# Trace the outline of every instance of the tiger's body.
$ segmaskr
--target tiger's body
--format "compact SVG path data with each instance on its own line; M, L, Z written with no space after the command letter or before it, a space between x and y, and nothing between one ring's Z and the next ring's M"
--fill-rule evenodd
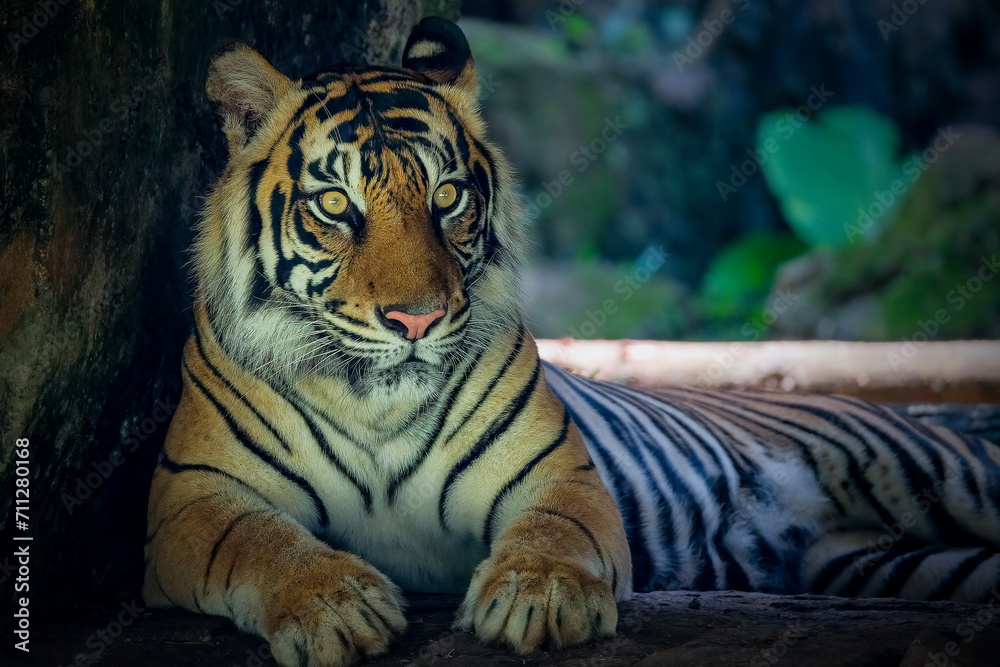
M1000 565L1000 447L909 423L875 406L840 398L723 394L682 390L654 396L573 376L541 362L520 309L517 280L524 235L509 167L486 139L478 112L475 69L465 39L453 24L428 18L411 34L401 68L342 68L292 82L246 46L217 55L209 69L208 94L219 106L232 156L208 202L194 252L198 279L194 334L183 352L184 391L152 482L144 591L147 603L222 615L267 638L281 665L341 665L382 651L405 626L399 589L466 593L455 625L527 653L545 641L561 647L614 633L617 601L638 588L739 588L751 590L977 599L996 587ZM881 533L903 521L906 528L882 549Z
M635 589L732 589L784 593L814 592L836 595L983 602L1000 586L1000 447L979 438L911 421L884 407L845 397L753 392L717 392L678 388L653 394L579 377L547 365L545 377L580 429L602 477L623 511L632 554Z

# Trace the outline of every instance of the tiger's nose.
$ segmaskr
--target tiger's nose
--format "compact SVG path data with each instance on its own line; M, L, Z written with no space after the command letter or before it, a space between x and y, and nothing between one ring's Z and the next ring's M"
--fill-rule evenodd
M380 308L375 308L379 318L386 327L409 340L417 340L424 337L430 328L445 315L445 310L439 309L425 313L418 312L412 313L406 310L420 311L420 307L409 307L401 305L393 305L384 311Z

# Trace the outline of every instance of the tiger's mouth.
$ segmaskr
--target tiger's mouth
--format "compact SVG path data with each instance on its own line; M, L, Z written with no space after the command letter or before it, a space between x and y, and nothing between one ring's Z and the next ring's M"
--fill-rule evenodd
M372 349L360 349L355 342L351 342L333 335L327 343L331 348L336 348L340 367L348 380L354 386L395 385L407 380L416 382L449 373L463 357L462 343L466 337L463 328L448 333L445 340L400 341L391 345L378 344Z

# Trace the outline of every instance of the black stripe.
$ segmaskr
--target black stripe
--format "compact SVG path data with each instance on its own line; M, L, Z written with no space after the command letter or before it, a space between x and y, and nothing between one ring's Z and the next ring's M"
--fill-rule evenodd
M305 133L306 127L306 123L301 123L295 127L290 136L288 142L290 150L286 165L289 176L295 181L301 180L304 160L303 154L301 146L301 141Z
M277 256L277 261L275 269L277 284L287 288L290 274L293 267L293 262L284 257L282 238L282 227L285 210L286 199L279 183L272 191L270 199L270 220L273 248Z
M315 490L305 479L292 471L276 459L273 455L256 444L251 437L234 418L231 414L191 370L185 359L183 366L194 384L213 405L227 425L232 436L248 450L286 479L296 485L309 496L319 517L320 524L325 528L328 524L329 518L325 507Z
M467 381L477 368L488 346L482 346L473 358L466 369L456 377L455 385L443 403L438 415L435 425L431 430L421 449L414 460L402 470L395 474L387 486L387 498L389 503L393 503L402 484L414 474L423 463L440 435L447 418L450 414L458 395L462 389L467 387Z
M882 406L842 396L830 396L832 398L856 407L881 418L885 421L893 423L911 437L915 445L930 458L936 477L944 482L946 466L940 448L944 448L948 452L954 454L958 459L964 481L978 511L982 510L984 496L967 459L959 454L926 425L916 420L902 416Z
M587 537L599 558L599 559L606 570L607 563L605 559L604 553L598 541L590 529L578 519L560 512L547 508L534 508L530 512L542 513L558 517L573 523ZM612 563L613 571L613 576L612 589L616 588L617 578L617 571Z
M309 429L311 434L323 453L339 472L355 486L361 496L365 509L370 512L372 507L372 495L370 489L361 483L359 479L350 471L333 450L317 423L307 414L301 403L301 399L291 394L286 395L282 394L292 408L303 420ZM344 433L340 433L347 439L353 441ZM279 395L274 386L268 383ZM331 427L336 428L332 423Z
M525 338L525 331L523 327L518 331L518 337L514 346L501 367L495 374L478 400L466 412L463 416L456 421L456 426L443 441L445 444L449 443L461 427L468 423L472 415L487 399L499 381L513 365L520 353L523 347Z
M927 599L932 600L949 600L957 589L978 567L997 554L993 551L988 549L980 549L977 554L967 557L939 586Z
M891 565L891 571L876 597L896 597L914 572L924 561L927 557L935 555L946 549L940 545L931 545L897 557Z
M318 295L325 293L326 289L335 281L339 274L341 266L339 264L331 274L317 283L311 282L307 289L307 293L310 298L314 298ZM340 305L344 303L343 301L339 301ZM329 311L329 302L327 305Z
M361 111L361 103L359 97L360 89L355 85L351 85L345 89L343 94L329 97L315 112L315 118L322 123L345 111L354 111L356 114Z
M251 485L243 480L227 472L213 466L202 464L184 464L175 462L163 451L160 455L157 465L174 474L191 471L202 472L219 475L237 483L243 487L257 495L269 505L274 507L273 503L264 496L261 492Z
M452 468L447 477L440 493L438 510L440 524L444 530L448 530L445 520L445 511L448 495L457 478L503 434L507 431L510 425L521 413L537 386L541 371L540 363L536 360L532 376L518 395L493 422L467 454Z
M944 465L940 452L935 445L942 444L938 438L930 432L926 426L918 422L904 418L887 408L859 400L837 395L830 395L830 399L849 405L861 410L884 423L886 427L894 426L903 432L903 436L909 436L918 450L927 455L934 470L935 475L939 478L944 478ZM931 434L933 441L927 438L925 434Z
M269 298L270 287L266 277L261 259L259 246L263 225L262 217L257 202L257 191L264 174L270 164L266 159L253 164L250 171L249 194L250 201L247 242L246 250L253 255L255 267L248 305L251 310L258 308Z
M216 497L225 495L225 492L219 491L207 495L198 497L187 502L183 506L161 521L153 531L146 535L145 545L150 544L161 529L168 524L176 519L185 511L194 504Z
M818 472L818 463L806 444L795 435L759 421L760 418L772 419L780 424L793 427L799 431L814 435L837 448L850 460L851 456L845 447L808 428L804 425L784 420L772 414L751 408L744 403L737 403L737 407L733 408L712 402L713 397L689 390L688 394L694 394L698 398L687 397L690 402L704 410L715 413L715 418L730 422L721 413L731 415L733 419L748 421L754 424L763 431L774 434L785 439L798 450L799 454L810 469ZM816 474L815 480L820 489L832 503L839 513L845 514L846 510L825 481ZM738 410L743 410L751 414L743 414ZM760 438L753 434L759 443ZM738 423L732 425L739 427Z
M819 573L814 577L810 583L810 591L817 594L825 594L835 578L840 574L848 567L853 565L859 557L867 555L872 555L869 549L863 547L829 560Z
M209 358L204 349L201 334L200 327L195 326L194 335L197 351L201 359L212 373L225 384L226 388L236 396L261 422L287 452L291 452L291 448L287 441L280 435L276 429L241 391L237 388L223 375Z
M633 570L633 585L636 590L646 590L650 583L654 574L651 557L642 535L640 518L641 514L632 486L626 479L622 477L613 461L586 424L573 410L568 402L563 401L564 407L581 432L591 453L601 460L607 476L611 482L612 490L625 524L627 540L632 558ZM556 368L554 374L570 387L569 381L564 376L571 375Z
M607 393L618 394L646 416L657 430L688 462L698 473L710 494L717 502L718 526L711 536L702 518L705 508L698 503L689 504L688 513L698 518L693 544L700 553L700 564L693 585L700 590L724 588L751 590L749 578L743 566L726 546L725 539L732 526L732 518L736 513L725 473L726 467L710 442L704 439L685 419L712 433L712 425L706 423L687 406L679 405L663 396L653 396L611 383L587 380L602 387ZM758 550L770 558L772 566L769 576L786 576L787 564L779 558L770 545L758 535L763 544ZM719 470L719 474L709 474L697 452L688 445L688 440L701 445L700 452L705 453ZM673 485L683 484L673 473L673 466L657 455L663 473L674 480ZM724 579L720 581L710 554L712 549L725 566ZM725 451L723 443L716 436L714 444ZM681 413L683 419L667 412L667 408ZM789 589L788 581L784 580L780 588ZM739 462L727 457L734 466ZM657 405L650 405L649 401L656 401ZM741 479L745 476L737 471Z
M864 422L865 426L874 433L897 460L904 479L914 495L933 488L935 479L914 460L911 452L895 439L890 437L885 431L871 422ZM945 503L930 503L928 511L943 541L955 545L985 546L987 542L985 538L960 526L942 505Z
M875 496L873 485L864 475L856 455L844 444L820 432L809 428L802 422L792 421L749 407L746 402L762 403L768 406L774 405L763 397L748 395L740 395L740 407L752 414L769 419L791 429L808 434L825 443L842 454L847 461L848 477L871 507L875 510L881 520L888 524L895 522L895 517ZM870 460L878 457L865 438L843 419L844 415L839 415L813 406L794 403L782 403L782 407L803 412L829 424L853 440L853 444L859 445ZM787 432L777 431L761 422L755 422L763 428L781 433L802 451L806 451L806 444ZM812 468L818 472L819 468L811 457L807 460ZM817 474L816 479L822 486L826 486ZM725 410L720 406L712 406L717 410Z
M609 401L608 396L599 394L584 382L574 382L572 377L563 380L567 385L607 426L611 430L613 437L607 448L613 448L633 463L633 469L639 473L645 485L645 490L651 492L651 500L657 512L653 518L657 524L659 533L655 542L663 547L667 560L665 570L652 569L650 575L657 575L645 584L643 589L658 586L663 578L670 575L678 561L678 543L673 508L662 490L653 478L640 452L644 448L641 443L641 438L633 436L632 430L615 411L607 409L601 400ZM641 533L645 525L643 521L639 520L631 524L632 532ZM600 445L594 440L595 449L601 450ZM609 469L614 466L605 466ZM579 424L580 420L574 420Z
M324 252L325 248L320 242L317 236L311 231L305 228L302 215L301 209L295 208L293 213L294 229L299 241L318 252ZM317 267L323 269L327 268L332 264L332 260L324 260L315 263Z
M235 567L237 561L238 560L234 558L231 562L227 575L224 589L228 592L231 588L232 578Z
M600 383L600 387L604 390L604 398L628 415L631 426L641 436L632 440L632 447L645 449L659 466L661 474L665 477L668 488L673 492L682 509L678 514L689 518L692 524L691 533L686 546L692 551L698 564L697 585L702 589L715 587L716 583L715 568L709 553L708 528L704 519L704 508L695 497L690 485L677 473L673 464L667 457L665 447L659 446L656 436L642 427L633 411L643 414L661 435L666 435L655 418L656 413L648 405L632 392L608 383ZM678 541L673 523L673 505L659 488L652 476L647 476L647 482L658 489L665 511L670 511L668 526L670 532L665 549L669 552L677 549ZM684 456L698 472L698 478L702 480L708 493L712 494L713 489L701 461L694 456Z
M338 318L342 319L349 323L364 329L371 329L372 327L370 324L362 320L353 317L338 311L334 313ZM344 302L342 301L339 303L344 304Z
M258 510L254 511L248 511L238 516L227 526L214 545L209 558L205 571L203 585L203 595L207 595L209 580L212 568L221 546L236 526L239 523L250 515L264 512L264 510Z
M561 430L555 439L522 468L515 477L509 480L495 496L484 523L483 538L484 545L489 546L491 542L493 528L501 503L511 491L515 487L521 483L527 476L540 462L564 443L567 436L569 423L569 416L567 411L563 410L563 418Z

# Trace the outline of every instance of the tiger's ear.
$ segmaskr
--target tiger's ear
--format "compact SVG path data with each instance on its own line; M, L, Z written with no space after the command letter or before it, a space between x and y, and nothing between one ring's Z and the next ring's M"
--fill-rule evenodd
M208 96L217 106L217 110L223 121L223 129L229 142L231 153L234 154L244 147L262 125L282 97L294 87L294 83L276 69L254 49L243 43L234 43L221 49L214 54L209 64L206 88Z
M472 101L478 97L478 82L473 59L469 45L462 31L452 22L439 17L427 17L420 21L411 33L406 44L402 60L403 67L421 74L440 84L451 85L472 95Z

